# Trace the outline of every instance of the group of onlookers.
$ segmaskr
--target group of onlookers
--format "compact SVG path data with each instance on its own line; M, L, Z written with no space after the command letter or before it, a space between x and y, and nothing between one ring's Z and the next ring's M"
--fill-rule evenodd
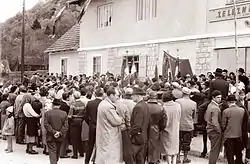
M248 139L248 90L249 80L244 74L244 70L240 68L238 87L235 83L236 78L234 74L218 68L215 72L206 75L180 77L174 81L168 82L160 76L144 82L136 81L128 86L122 86L121 78L115 77L110 73L89 77L85 75L75 76L68 76L50 75L42 76L35 73L29 80L26 76L22 84L4 86L1 90L1 126L3 138L7 140L7 153L13 152L12 141L15 135L16 144L27 144L26 153L31 154L39 154L33 147L43 148L43 154L49 155L51 164L56 164L59 158L70 158L69 154L72 150L71 158L76 159L85 156L85 163L88 164L92 161L97 164L124 163L129 164L144 164L147 160L148 164L158 164L162 159L172 164L183 162L188 164L192 161L187 157L191 147L192 138L202 132L203 140L203 150L200 157L206 157L208 152L207 145L207 137L211 143L211 148L209 156L209 164L215 164L224 145L226 155L228 163L234 163L234 156L236 156L236 163L242 163L242 150L246 147L246 162L250 159L250 150ZM237 86L240 94L235 94ZM183 152L183 160L180 159Z

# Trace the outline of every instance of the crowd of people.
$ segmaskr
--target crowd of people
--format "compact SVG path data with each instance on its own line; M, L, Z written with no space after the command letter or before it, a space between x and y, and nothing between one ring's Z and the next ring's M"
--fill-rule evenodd
M250 97L249 91L249 79L245 75L244 69L239 68L239 82L236 86L236 74L217 68L215 72L210 72L206 75L192 76L178 77L173 81L169 81L161 76L149 79L144 82L137 80L130 81L125 87L121 78L110 73L88 77L84 74L77 76L61 76L57 74L40 75L36 73L29 79L26 75L22 83L12 84L5 84L1 87L0 98L1 126L2 139L7 140L6 153L13 153L13 139L18 144L23 144L27 146L26 153L33 155L39 154L35 149L42 148L45 155L49 155L50 163L57 164L59 158L70 158L69 154L72 152L72 160L85 156L85 164L93 163L98 164L117 164L121 163L130 164L159 164L162 159L169 164L184 163L190 163L189 153L192 139L201 133L203 137L203 148L200 157L204 158L208 155L207 138L211 141L211 149L209 155L209 164L215 164L223 147L229 164L243 164L242 152L246 149L245 161L250 164L250 138L247 137L250 132L250 126L248 122L248 101ZM181 159L181 152L185 156Z

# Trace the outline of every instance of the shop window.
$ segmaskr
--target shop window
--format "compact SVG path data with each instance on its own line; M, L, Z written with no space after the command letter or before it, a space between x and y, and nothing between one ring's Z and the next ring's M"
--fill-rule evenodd
M135 66L137 74L139 71L139 56L128 56L126 57L127 59L127 65L129 69L129 73L133 72L132 71L132 68L134 64Z

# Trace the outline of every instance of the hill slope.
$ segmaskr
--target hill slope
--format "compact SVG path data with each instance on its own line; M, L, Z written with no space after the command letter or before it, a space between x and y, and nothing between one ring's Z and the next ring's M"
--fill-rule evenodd
M80 10L78 6L72 6L64 12L62 17L57 26L57 30L56 37L53 39L48 36L52 33L52 27L53 21L56 15L60 10L63 6L67 0L48 0L45 2L40 2L31 9L26 12L25 19L25 56L29 57L33 57L41 59L47 58L46 57L43 51L47 48L53 43L76 23L77 23L77 17ZM7 59L9 62L11 71L16 70L16 66L19 59L20 61L21 51L22 25L22 13L18 13L13 17L4 22L2 26L3 35L2 36L2 59ZM33 61L28 61L31 63Z

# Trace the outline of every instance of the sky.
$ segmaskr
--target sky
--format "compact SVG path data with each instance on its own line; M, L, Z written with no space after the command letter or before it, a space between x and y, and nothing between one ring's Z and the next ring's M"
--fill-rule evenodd
M22 11L22 8L23 0L0 0L0 22L3 22L9 18L14 16L20 11ZM30 9L31 8L38 2L40 1L38 0L25 0L26 2L26 9Z

